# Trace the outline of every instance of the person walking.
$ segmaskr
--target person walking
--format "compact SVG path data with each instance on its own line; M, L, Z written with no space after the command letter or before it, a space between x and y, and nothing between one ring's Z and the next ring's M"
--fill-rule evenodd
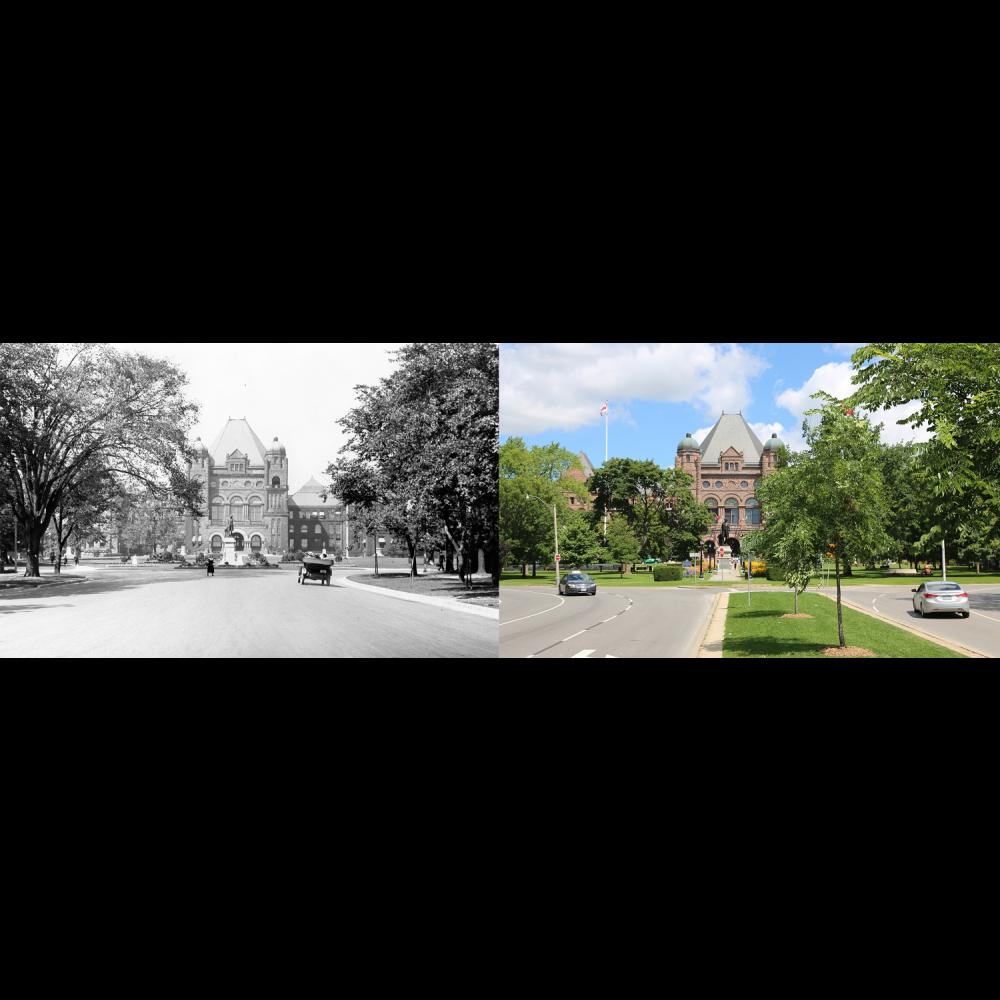
M206 565L207 571L207 576L214 577L214 560L210 557L207 561Z
M76 567L77 565L78 568L80 559L79 551L78 549L75 553L74 560Z

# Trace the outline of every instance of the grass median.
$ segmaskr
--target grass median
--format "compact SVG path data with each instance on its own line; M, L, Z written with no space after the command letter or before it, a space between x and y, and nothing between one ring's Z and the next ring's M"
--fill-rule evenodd
M805 593L799 595L799 613L813 616L809 618L782 618L793 613L793 595L787 591L783 593L765 592L753 594L748 609L746 593L730 595L723 646L723 657L789 658L796 657L829 659L822 650L837 645L837 608L835 602L821 596ZM843 625L847 645L870 650L877 658L967 658L962 654L843 606Z

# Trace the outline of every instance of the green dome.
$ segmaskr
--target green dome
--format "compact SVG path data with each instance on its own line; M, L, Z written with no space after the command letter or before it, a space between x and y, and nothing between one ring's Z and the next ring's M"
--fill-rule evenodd
M772 433L771 438L767 440L763 447L763 451L777 451L783 444L778 438L776 433Z
M692 437L690 432L687 432L685 438L677 445L677 451L688 449L693 450L700 451L700 447L697 441Z

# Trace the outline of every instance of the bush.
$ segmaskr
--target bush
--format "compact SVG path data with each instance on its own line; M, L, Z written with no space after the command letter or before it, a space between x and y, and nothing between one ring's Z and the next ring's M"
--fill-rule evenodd
M683 567L675 564L670 564L666 565L657 565L653 567L653 574L654 582L660 582L678 580L682 579Z
M784 574L780 567L774 566L767 566L765 575L767 579L771 581L784 582Z
M751 577L763 577L767 576L767 567L766 563L753 561L751 559L750 568Z

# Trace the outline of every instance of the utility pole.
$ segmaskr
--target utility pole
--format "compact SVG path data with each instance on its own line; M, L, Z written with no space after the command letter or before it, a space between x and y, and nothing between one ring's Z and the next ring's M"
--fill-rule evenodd
M553 501L552 507L554 523L555 563L556 586L558 591L560 581L560 577L558 537L558 530L556 505ZM528 499L535 499L547 505L547 502L538 497L527 494L524 495Z

